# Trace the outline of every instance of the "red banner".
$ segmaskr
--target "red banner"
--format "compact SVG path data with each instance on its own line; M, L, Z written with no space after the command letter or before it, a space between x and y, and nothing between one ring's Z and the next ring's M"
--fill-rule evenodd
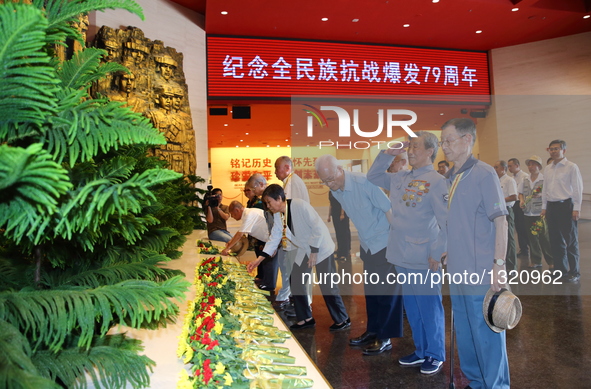
M208 36L208 94L210 98L290 98L295 95L377 95L391 98L397 95L437 95L442 100L449 101L460 100L465 101L466 95L473 96L474 101L488 102L490 91L487 52L482 52L326 42Z

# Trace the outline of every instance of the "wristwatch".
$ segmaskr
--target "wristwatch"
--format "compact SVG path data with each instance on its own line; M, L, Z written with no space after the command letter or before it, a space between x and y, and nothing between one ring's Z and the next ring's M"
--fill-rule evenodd
M498 258L500 259L494 259L494 263L497 265L501 266L505 265L505 264L506 261L503 259Z

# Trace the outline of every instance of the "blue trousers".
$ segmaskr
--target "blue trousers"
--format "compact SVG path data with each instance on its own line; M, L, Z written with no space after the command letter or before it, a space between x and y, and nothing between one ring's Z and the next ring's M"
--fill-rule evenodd
M215 230L208 234L208 236L209 240L220 241L227 243L228 242L232 239L232 235L226 230L220 229L216 230Z
M412 330L412 334L416 349L415 353L418 357L423 358L429 356L441 361L445 361L445 320L441 292L441 284L438 284L431 288L430 284L412 283L407 283L402 284L404 306L410 326ZM417 270L396 266L397 274L406 274L409 280L408 273L420 273L424 277L428 277L428 270Z
M459 284L451 284L450 289L455 325L457 344L461 370L470 381L470 387L474 389L510 389L509 368L506 347L506 337L505 332L497 333L491 330L485 322L482 308L484 297L490 285L481 285L475 286Z

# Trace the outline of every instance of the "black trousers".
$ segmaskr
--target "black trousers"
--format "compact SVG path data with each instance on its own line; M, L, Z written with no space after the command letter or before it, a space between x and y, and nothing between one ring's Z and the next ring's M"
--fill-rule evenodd
M350 258L351 242L350 220L347 215L341 221L340 216L340 211L337 215L333 214L331 216L334 226L337 243L337 253L338 257L343 257Z
M513 206L513 209L515 221L515 229L517 236L519 247L522 254L528 253L529 240L529 236L526 229L526 225L523 210L520 206L520 202L518 199Z
M550 243L554 262L555 269L563 272L563 275L580 275L579 258L578 231L578 222L572 219L573 205L572 198L567 200L556 202L547 202L546 214L546 218L548 226Z
M364 265L364 272L378 274L380 278L385 283L378 282L377 284L365 283L364 287L365 295L367 319L367 331L376 333L378 339L394 338L403 336L403 298L401 285L397 283L391 284L385 281L389 273L396 274L395 266L386 260L386 248L372 255L372 254L360 247L360 255Z
M313 316L308 300L307 293L307 285L314 275L312 272L312 268L308 267L308 256L305 256L301 265L294 263L290 279L291 290L293 298L295 311L297 320L302 321ZM330 282L321 282L320 287L325 303L333 321L338 324L348 319L348 315L342 299L340 293L338 285L331 285ZM319 279L325 281L331 279L331 274L336 272L336 266L333 258L330 256L315 265L316 272ZM306 273L311 276L303 277Z
M277 279L279 262L278 261L278 254L281 249L280 246L274 256L269 258L265 258L258 266L258 276L261 280L261 284L266 286L272 289L276 289L276 283ZM254 248L255 254L258 258L261 254L266 243L257 239Z

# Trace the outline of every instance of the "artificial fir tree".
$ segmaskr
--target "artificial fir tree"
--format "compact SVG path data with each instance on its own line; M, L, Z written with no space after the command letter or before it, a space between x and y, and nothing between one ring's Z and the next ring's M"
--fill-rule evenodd
M68 39L82 39L71 24L82 13L110 8L123 8L142 17L141 8L131 0L24 0L20 2L0 1L0 388L34 388L85 387L85 374L89 374L96 386L112 388L148 386L148 371L154 362L139 354L141 342L121 335L107 335L108 330L119 323L138 328L155 328L175 318L178 310L172 299L181 299L188 286L180 274L157 265L179 254L177 250L183 239L180 234L191 228L187 218L160 201L155 192L168 192L175 203L174 180L179 180L179 174L163 168L144 154L148 147L165 143L164 138L146 119L117 103L90 99L88 92L90 85L109 72L121 70L121 64L99 64L104 51L90 48L80 51L69 60L61 62L54 57L55 48ZM163 223L159 218L180 214Z

